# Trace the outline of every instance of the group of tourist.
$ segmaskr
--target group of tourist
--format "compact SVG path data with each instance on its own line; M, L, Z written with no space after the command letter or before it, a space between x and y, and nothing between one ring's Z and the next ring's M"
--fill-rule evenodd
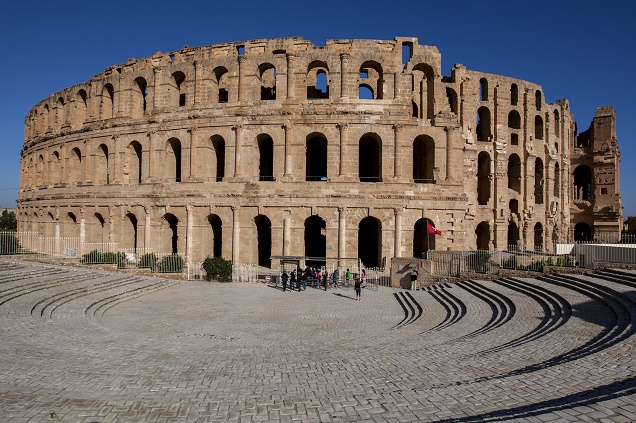
M326 292L329 284L332 288L337 288L340 277L338 269L335 269L331 274L326 270L307 266L304 270L298 268L289 272L284 270L280 277L282 284L283 292L287 292L288 282L290 293L297 289L299 293L301 290L305 291L308 283L313 284L314 287L322 286ZM361 288L366 287L366 271L363 269L359 278L355 278L354 282L354 286L356 293L356 300L361 301ZM349 286L351 279L351 271L347 268L344 276L345 286Z

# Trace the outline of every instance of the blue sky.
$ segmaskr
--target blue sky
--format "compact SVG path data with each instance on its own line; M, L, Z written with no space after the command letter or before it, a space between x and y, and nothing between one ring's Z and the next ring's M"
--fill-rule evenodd
M461 63L470 69L520 78L542 85L548 103L561 98L568 98L580 131L587 129L598 106L614 105L617 113L617 135L621 152L621 191L626 215L636 215L636 147L632 135L636 133L636 82L632 81L636 68L636 2L610 0L603 2L564 0L515 2L509 1L402 2L329 0L309 2L287 0L226 2L111 1L107 2L33 0L3 4L0 28L0 44L4 59L0 72L4 97L0 103L1 142L3 149L0 158L0 207L14 207L19 184L19 156L23 141L24 119L30 108L49 94L88 79L108 66L151 55L157 51L167 52L191 46L264 38L300 36L322 46L326 39L392 39L396 36L416 36L421 44L437 46L441 52L443 74L448 76L454 63Z

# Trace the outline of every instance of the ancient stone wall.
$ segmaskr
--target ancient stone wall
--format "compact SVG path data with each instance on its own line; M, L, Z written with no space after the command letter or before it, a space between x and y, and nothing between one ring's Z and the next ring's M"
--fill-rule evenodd
M573 237L573 216L600 231L618 230L613 217L607 220L605 210L621 214L617 180L618 164L613 109L599 109L595 137L615 149L587 151L577 148L575 126L566 99L549 105L539 85L513 78L467 70L463 65L455 65L450 76L441 76L441 53L434 47L419 45L416 38L399 37L394 40L330 40L322 47L298 37L230 43L180 50L110 67L87 82L56 92L34 106L25 119L25 143L21 158L21 184L18 206L19 230L35 230L50 236L76 236L87 242L112 242L123 248L152 248L156 251L183 253L189 261L199 261L209 255L220 255L235 262L269 264L269 256L360 257L366 266L380 266L393 257L418 257L428 249L459 250L485 248L553 249L553 240ZM583 216L573 209L571 156L589 161L595 173L594 189L613 189L594 212ZM443 233L434 237L427 232L429 222Z

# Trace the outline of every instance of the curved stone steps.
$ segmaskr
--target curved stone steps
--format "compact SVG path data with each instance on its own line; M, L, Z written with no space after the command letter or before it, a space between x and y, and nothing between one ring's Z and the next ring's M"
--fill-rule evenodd
M513 302L506 296L501 293L486 287L485 285L477 283L476 281L471 280L469 281L459 282L457 285L484 302L492 311L492 315L486 324L480 328L470 333L465 335L459 339L474 337L493 330L505 324L512 319L516 312L516 308Z
M413 296L410 292L406 291L401 291L393 294L395 298L400 305L404 313L404 318L397 324L392 328L398 328L404 325L407 325L412 323L419 319L422 316L423 310L420 304Z
M17 286L1 290L0 291L0 307L8 302L37 292L61 287L63 286L89 280L91 275L85 274L69 273L71 272L62 275L55 273L56 277L52 279L47 278L43 280L37 280L34 282L24 283Z
M431 331L440 331L458 322L466 315L467 311L465 303L447 290L449 289L447 288L436 290L430 290L429 292L432 297L446 310L446 314L442 321L432 328L422 333L424 333Z

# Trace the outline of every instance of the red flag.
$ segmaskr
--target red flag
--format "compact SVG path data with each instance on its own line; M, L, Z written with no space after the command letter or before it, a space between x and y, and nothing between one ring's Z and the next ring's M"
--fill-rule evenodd
M428 226L428 233L431 234L442 235L442 232L434 227L431 223L432 222L427 222Z

